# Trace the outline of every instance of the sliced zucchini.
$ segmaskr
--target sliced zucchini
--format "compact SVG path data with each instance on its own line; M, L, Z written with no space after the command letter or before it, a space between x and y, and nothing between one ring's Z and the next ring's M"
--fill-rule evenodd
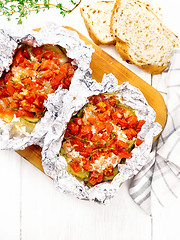
M37 122L38 121L34 122L30 122L29 120L25 119L25 117L20 117L20 124L19 125L20 127L23 126L21 127L25 126L26 127L26 131L29 133L31 133L33 130Z
M59 55L60 64L64 64L64 63L68 62L68 58L65 53L61 50L59 46L55 45L45 45L44 48L44 50L48 50L52 52L54 51L60 54Z
M134 110L130 107L124 104L120 103L116 104L120 107L124 108L125 112L124 110L124 114L126 115L126 117L133 115L135 115L135 114Z
M33 123L37 123L40 119L36 117L32 118L26 116L22 116L24 117L20 117L22 118L28 122Z
M4 122L9 123L11 122L14 116L12 115L4 114L0 114L0 117Z
M128 144L128 148L125 149L126 151L130 153L134 147L135 145L135 139L133 140L134 139L130 140L129 140Z
M84 169L80 169L82 170L78 172L77 173L73 171L73 170L69 164L67 169L68 171L68 172L79 180L83 180L89 177L89 171L85 171Z
M43 49L46 50L48 50L52 52L53 51L57 52L58 53L64 54L62 50L60 49L61 48L56 45L44 45Z
M118 174L119 170L118 172L118 167L115 167L113 170L113 175L108 177L106 176L104 176L103 180L104 182L111 181L112 181L114 177Z

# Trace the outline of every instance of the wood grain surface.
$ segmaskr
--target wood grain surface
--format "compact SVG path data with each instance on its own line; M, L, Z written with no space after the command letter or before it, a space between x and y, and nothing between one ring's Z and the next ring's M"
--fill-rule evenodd
M159 92L139 77L131 71L125 67L111 56L105 52L91 41L78 32L74 29L70 27L65 27L68 29L77 32L82 40L88 45L91 44L95 51L92 56L92 60L90 66L92 70L92 78L96 79L99 83L101 81L104 74L108 74L110 73L114 74L117 79L119 84L121 84L124 82L128 82L141 90L148 102L151 107L155 110L156 114L156 121L160 123L163 129L166 123L167 115L166 106L162 96ZM37 146L31 145L33 146L28 147L24 150L18 150L17 153L19 154L31 163L40 170L43 171L43 168L41 162L41 148ZM155 140L157 137L153 139Z

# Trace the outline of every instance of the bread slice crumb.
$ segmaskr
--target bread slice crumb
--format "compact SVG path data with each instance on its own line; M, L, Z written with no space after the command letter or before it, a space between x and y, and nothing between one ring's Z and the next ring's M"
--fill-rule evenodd
M112 12L112 10L114 6L114 1L98 1L98 2L86 5L80 9L81 13L82 18L83 17L86 27L90 36L95 43L99 45L102 44L115 44L115 40L114 36L110 31L110 20Z
M152 8L148 7L145 3L138 0L116 0L113 10L111 20L111 33L115 35L116 41L116 46L117 50L123 59L124 60L130 63L133 63L142 68L148 72L152 74L157 74L162 72L168 65L170 61L172 53L174 47L179 47L179 40L177 36L162 24L162 22L158 16L153 12Z

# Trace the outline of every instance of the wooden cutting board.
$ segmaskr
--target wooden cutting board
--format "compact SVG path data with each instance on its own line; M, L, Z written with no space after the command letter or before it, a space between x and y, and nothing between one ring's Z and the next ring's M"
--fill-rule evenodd
M128 82L141 90L148 102L151 107L155 110L156 114L156 121L160 123L163 129L165 125L167 117L166 106L162 96L159 92L139 77L135 74L125 67L111 56L105 52L91 41L78 32L80 38L88 45L90 44L95 50L92 56L92 59L90 67L92 70L92 78L96 79L99 83L101 81L104 74L108 74L110 73L114 74L117 79L119 84L121 84L124 82ZM33 146L28 147L24 150L18 150L17 152L36 167L42 171L43 169L41 162L41 148L37 146L31 145ZM77 32L77 31L70 27L66 27L66 28Z

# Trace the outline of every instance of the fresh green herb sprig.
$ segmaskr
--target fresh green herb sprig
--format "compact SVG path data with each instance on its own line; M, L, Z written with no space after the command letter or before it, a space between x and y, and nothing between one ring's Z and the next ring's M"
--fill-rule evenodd
M70 0L68 1L72 4L72 8L70 9L67 8L63 6L63 4L58 2L58 0L56 4L52 3L52 1L48 0L2 0L4 1L0 1L0 16L6 16L8 20L11 20L11 17L15 14L17 15L16 19L18 23L18 24L22 24L22 20L25 16L27 18L28 15L32 12L38 13L41 11L43 11L48 10L53 8L58 9L60 14L64 16L65 16L66 13L71 13L81 2L81 0Z

